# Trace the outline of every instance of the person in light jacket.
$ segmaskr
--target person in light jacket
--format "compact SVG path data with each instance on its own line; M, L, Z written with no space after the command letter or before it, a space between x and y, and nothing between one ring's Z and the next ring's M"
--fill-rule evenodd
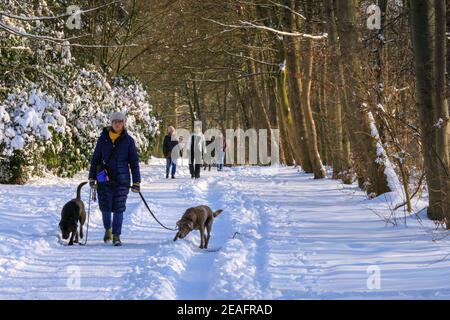
M189 168L192 179L196 179L200 178L200 173L204 155L206 152L206 142L200 126L196 125L194 129L194 133L190 137L186 146L189 156Z

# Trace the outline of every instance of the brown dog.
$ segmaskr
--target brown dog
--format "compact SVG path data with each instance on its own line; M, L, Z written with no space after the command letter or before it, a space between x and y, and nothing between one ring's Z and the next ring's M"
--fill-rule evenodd
M215 217L216 217L224 210L218 210L213 212L208 206L202 205L201 206L193 207L186 210L182 217L177 223L178 231L174 239L175 242L178 238L182 239L188 235L192 230L199 230L201 239L200 249L206 249L208 245L210 237L213 222ZM207 234L205 236L205 228Z

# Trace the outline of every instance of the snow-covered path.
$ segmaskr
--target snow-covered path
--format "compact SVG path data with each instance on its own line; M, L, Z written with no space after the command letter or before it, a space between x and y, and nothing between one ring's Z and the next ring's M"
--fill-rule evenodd
M82 174L71 180L52 177L36 180L25 186L0 186L0 299L289 299L318 298L334 299L345 298L450 298L450 250L448 238L433 242L432 237L449 235L445 232L433 233L435 226L424 218L420 224L414 216L407 218L407 226L388 227L377 215L390 215L386 205L381 199L369 200L353 186L347 187L328 179L316 181L310 175L300 174L293 168L247 167L228 169L224 172L205 172L199 181L192 182L185 167L181 169L176 180L163 179L163 164L155 158L150 165L142 168L143 182L142 191L154 211L165 224L173 227L186 208L203 203L224 211L215 221L208 252L198 249L199 237L197 230L184 240L173 242L174 233L160 228L148 213L137 195L129 194L122 238L125 246L113 247L102 243L103 229L98 204L93 204L88 246L61 246L57 240L59 216L62 206L74 195L77 184L83 179ZM380 288L371 288L374 278L379 273ZM88 188L84 188L82 198L87 199Z

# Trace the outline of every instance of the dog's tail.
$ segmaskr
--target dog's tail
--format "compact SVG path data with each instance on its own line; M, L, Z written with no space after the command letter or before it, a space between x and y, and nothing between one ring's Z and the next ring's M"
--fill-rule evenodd
M76 199L79 200L81 200L81 190L83 186L87 184L87 182L83 182L82 184L81 182L77 188L77 195Z
M216 217L221 213L224 211L222 209L218 209L220 210L217 210L213 212L213 216Z

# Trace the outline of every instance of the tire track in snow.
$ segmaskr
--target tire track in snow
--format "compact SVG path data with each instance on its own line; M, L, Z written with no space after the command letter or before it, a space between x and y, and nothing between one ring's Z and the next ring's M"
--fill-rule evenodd
M141 203L139 207L130 217L130 231L142 238L141 242L148 248L145 254L134 264L133 269L124 279L127 289L115 297L119 299L176 299L176 292L175 285L187 262L193 254L189 244L184 242L173 242L174 232L161 228L151 216L146 207ZM152 210L161 222L172 228L192 200L181 191L191 186L191 181L186 176L185 168L178 168L179 175L184 177L173 180L157 179L144 176L143 180L151 182L142 186L142 192ZM146 174L151 175L153 171Z
M199 231L196 230L190 233L187 239L191 241L190 245L193 252L192 258L186 263L185 271L181 274L177 284L177 299L211 299L210 290L211 284L217 280L214 278L213 265L215 258L219 253L227 235L226 225L224 217L227 213L223 212L213 223L212 231L210 241L208 246L208 250L199 249L200 241ZM191 206L202 205L209 205L213 211L223 208L215 200L221 190L217 188L217 180L222 178L219 174L213 171L208 173L208 176L193 182L192 187L188 193L193 201Z
M220 201L223 205L228 217L230 225L229 230L232 236L226 243L214 262L215 276L216 279L211 290L212 296L218 299L270 299L270 295L261 286L260 280L262 271L261 265L257 261L257 256L261 251L261 237L260 232L261 222L258 210L242 196L242 181L246 176L246 169L241 169L230 173L226 180L222 180L219 184L219 188L223 193Z

